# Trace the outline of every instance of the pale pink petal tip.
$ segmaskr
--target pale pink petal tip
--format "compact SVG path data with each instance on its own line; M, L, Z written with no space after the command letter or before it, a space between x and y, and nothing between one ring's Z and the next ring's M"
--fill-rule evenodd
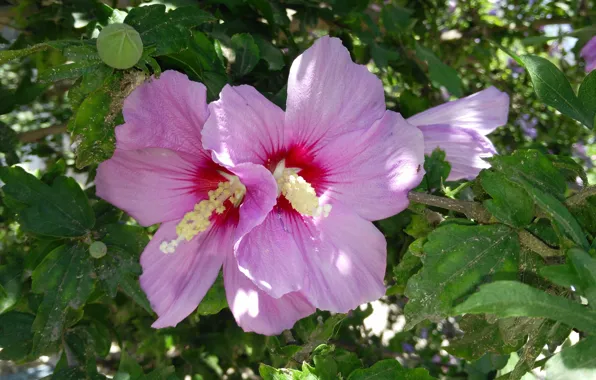
M239 271L236 261L231 255L224 264L224 279L228 304L239 326L246 332L254 332L265 335L278 335L284 330L292 328L297 321L317 311L301 294L296 292L287 294L280 298L273 298L261 290L251 281Z
M492 86L486 89L466 97L440 105L410 117L407 121L411 124L416 126L431 125L445 125L473 130L483 135L486 135L492 132L497 128L506 124L509 111L509 96L505 93Z
M169 70L162 73L158 79L152 78L134 90L126 99L123 106L124 124L116 128L117 147L121 149L138 149L150 147L158 147L191 153L203 153L200 136L202 127L209 115L206 98L206 88L203 84L189 80L187 76L181 73Z

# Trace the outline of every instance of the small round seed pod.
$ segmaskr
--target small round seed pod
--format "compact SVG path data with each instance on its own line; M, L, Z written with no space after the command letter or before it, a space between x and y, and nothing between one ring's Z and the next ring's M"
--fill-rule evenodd
M143 44L139 33L132 27L126 24L118 23L107 25L100 33L96 44L99 55L103 62L109 66L118 69L127 69L132 67L138 62L142 55L143 49Z
M107 247L103 242L99 241L94 241L89 247L89 252L92 257L98 259L106 255L107 251Z

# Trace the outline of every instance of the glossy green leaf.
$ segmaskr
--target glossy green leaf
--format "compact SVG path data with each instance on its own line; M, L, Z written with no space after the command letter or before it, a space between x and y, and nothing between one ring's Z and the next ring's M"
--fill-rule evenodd
M534 216L534 206L533 201L522 187L513 183L508 180L506 175L499 172L485 170L480 173L481 182L484 189L493 199L484 201L484 205L491 214L503 223L516 227L522 227L528 225L532 220Z
M5 168L0 168L0 177L5 183L3 190L7 201L17 213L19 222L24 230L43 235L62 237L73 237L85 235L93 227L95 220L86 196L74 179L60 176L55 179L51 187L42 182L19 167Z
M269 69L273 71L277 71L282 69L285 65L284 56L280 49L267 40L262 37L258 35L253 36L253 37L259 51L260 58L267 62Z
M0 360L11 360L18 361L27 358L32 348L33 342L33 333L31 330L35 316L31 314L13 311L5 314L0 315L0 346L2 349L0 352Z
M489 323L484 316L470 314L463 317L459 323L459 328L464 332L463 336L451 340L449 346L444 348L450 353L458 357L471 361L479 359L484 355L489 352L500 354L507 354L516 351L526 342L520 339L511 345L503 338L503 326L497 322Z
M459 314L466 313L490 313L500 317L526 316L552 319L587 332L596 333L596 312L591 311L579 304L568 299L549 294L525 284L513 281L499 281L481 286L479 291L471 296L461 304L454 308L454 312Z
M438 228L428 236L428 241L424 246L423 268L408 281L405 294L409 299L404 310L406 321L405 329L410 329L420 322L426 319L438 321L449 315L455 302L470 292L480 283L487 281L491 278L515 278L518 269L519 243L516 231L504 225L467 226L452 224Z
M531 77L535 92L544 103L556 109L560 112L581 122L587 126L592 128L593 120L590 115L584 108L582 101L577 97L565 75L552 63L547 59L533 55L523 55L520 58Z
M578 97L581 102L583 106L583 111L587 120L594 120L596 116L596 71L591 71L585 78L582 82L578 92Z
M561 230L574 242L585 249L589 249L589 245L585 233L577 221L563 203L562 203L553 196L527 184L524 186L536 204L551 220Z
M187 48L191 35L191 29L202 24L215 20L212 15L196 7L179 7L166 13L166 7L162 4L155 4L142 7L132 8L123 22L133 27L140 35L144 46L147 47L151 46L155 47L154 56L159 56L179 52Z
M365 369L359 369L353 372L348 378L348 380L392 380L396 379L411 380L430 380L434 379L428 372L427 370L422 368L412 369L406 369L401 366L397 360L391 359L387 359L378 362L369 368Z
M76 166L81 168L91 164L103 161L111 157L115 148L115 134L114 130L120 110L112 108L112 102L115 97L119 96L121 76L113 75L102 86L88 95L80 105L75 116L69 121L69 130L71 131L73 139L77 142L76 155Z
M233 72L237 77L241 77L251 72L260 60L260 53L259 48L250 34L243 33L241 34L235 34L231 39L231 47L234 52L235 56L234 62L233 62L231 67Z
M451 170L451 165L445 160L446 156L445 152L437 148L430 155L425 155L424 167L425 175L418 188L430 191L435 191L442 188Z
M527 184L549 194L553 195L560 200L564 200L566 185L565 179L559 171L548 158L537 150L519 150L508 156L502 155L496 155L490 159L491 164L494 169L503 173L511 181L521 185Z
M573 248L566 252L571 264L575 270L579 282L578 284L581 290L581 292L588 300L588 304L592 309L596 309L596 260L582 249Z
M161 60L165 62L171 67L184 71L188 75L190 79L201 82L207 87L208 99L213 100L217 98L222 88L227 82L227 75L224 67L215 50L214 43L205 34L195 31L189 43L188 49L162 57Z
M79 244L60 246L52 251L35 270L32 275L32 291L44 294L43 301L39 307L33 327L35 334L33 347L35 353L44 353L53 347L61 338L69 310L82 308L85 302L93 290L94 282L92 275L93 267L85 246Z
M416 45L416 54L418 58L424 61L428 64L429 78L432 84L437 88L445 87L450 93L457 97L463 96L462 83L457 71L451 67L445 64L430 50L419 45Z
M18 262L0 266L0 289L3 289L0 292L0 314L1 314L10 309L16 304L21 294L22 285L24 273L23 272L22 264Z

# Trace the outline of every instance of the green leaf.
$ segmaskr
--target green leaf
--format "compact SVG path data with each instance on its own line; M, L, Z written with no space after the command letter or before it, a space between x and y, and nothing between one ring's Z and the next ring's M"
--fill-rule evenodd
M89 372L88 369L82 368L70 367L54 372L51 378L53 380L103 380L107 378L100 374L95 371Z
M0 168L0 179L5 182L3 189L7 204L17 212L19 222L24 230L43 235L62 237L73 237L85 235L93 226L95 222L93 212L83 191L74 179L60 176L55 179L51 187L42 182L19 167L5 168Z
M161 57L161 61L166 62L169 67L177 68L183 71L188 75L190 79L204 83L207 88L209 101L217 98L222 88L227 82L227 75L224 67L217 54L213 43L205 34L195 31L187 49L180 52Z
M577 203L574 203L570 205L568 204L569 209L575 218L585 231L593 235L596 235L596 195L588 197Z
M391 359L387 359L378 362L369 368L355 370L348 378L348 380L392 380L396 379L411 380L430 380L434 379L428 372L427 370L422 368L412 369L406 369L401 366L397 360Z
M518 267L519 243L516 231L504 225L467 226L452 224L438 228L428 236L428 241L424 246L423 268L408 281L405 294L409 299L404 311L406 322L405 329L410 329L424 319L439 321L450 314L454 303L474 289L479 283L487 281L489 277L498 278L516 277Z
M34 343L34 353L44 353L53 347L55 343L59 341L66 323L67 314L70 309L79 309L83 307L87 299L93 290L94 282L92 275L92 264L86 248L80 244L64 245L53 250L34 271L32 277L32 291L36 293L44 293L43 301L39 307L33 327L35 332Z
M484 189L492 198L483 202L488 211L499 220L504 223L516 227L522 227L528 225L534 217L534 205L532 200L524 189L514 183L510 182L504 174L499 172L485 170L480 173L481 182Z
M0 153L4 153L4 157L7 165L14 165L20 162L19 156L18 156L16 151L17 145L19 141L17 133L13 129L6 125L0 122ZM0 98L0 104L4 103Z
M299 380L306 379L299 370L289 369L283 368L279 369L269 366L265 364L260 364L259 369L259 373L263 380ZM309 380L317 380L315 376L312 376Z
M83 322L68 330L64 336L64 341L71 353L77 360L80 365L84 365L87 369L88 374L96 372L96 356L105 357L109 352L111 344L111 338L109 330L95 322Z
M524 186L539 208L552 220L553 224L563 231L574 242L585 249L589 249L589 244L584 233L579 224L568 209L558 200L555 197L527 184L524 185Z
M35 316L30 314L15 311L0 315L0 346L2 349L0 352L0 360L12 360L17 361L24 360L29 354L32 348L33 340L33 334L31 330Z
M213 16L206 12L194 6L180 7L166 13L166 7L162 4L154 4L154 5L132 8L123 22L134 28L140 34L144 47L155 46L154 56L159 56L179 52L187 48L191 35L191 29L202 24L215 20Z
M482 285L479 291L471 296L463 303L454 308L454 312L458 314L469 313L477 314L482 313L490 313L500 317L508 317L523 316L545 318L554 320L590 333L596 332L596 313L587 309L583 306L566 298L558 297L544 292L522 283L513 281L498 281L493 283Z
M496 155L489 160L494 169L503 173L511 181L523 185L528 184L554 196L563 202L565 198L566 184L565 179L559 171L548 158L537 150L519 150L508 156L500 155Z
M74 117L69 121L69 128L76 143L78 144L76 150L76 167L82 168L93 163L101 162L111 157L115 148L115 136L114 127L117 122L116 117L120 110L113 109L112 102L115 97L119 96L121 76L113 75L105 82L103 86L89 94L80 105Z
M146 295L140 287L138 279L128 276L120 279L120 286L123 292L132 299L140 306L148 312L148 313L153 314L153 311L148 300Z
M411 23L410 17L414 12L413 10L394 5L384 5L381 10L381 20L388 34L392 34L397 35L401 34L407 31Z
M0 114L5 114L12 111L18 106L30 103L47 90L45 89L49 86L31 82L31 75L24 75L15 90L9 90L0 86ZM5 145L10 142L13 135L9 132L13 130L0 124L2 126L2 130L0 133L0 152L8 153L8 151ZM9 146L14 148L14 143Z
M545 368L546 374L546 378L550 380L562 380L591 379L596 378L596 358L594 354L596 351L596 336L591 336L583 339L575 345L564 349L559 353L547 361Z
M445 87L449 93L457 97L463 96L462 83L460 78L456 70L445 64L430 50L423 47L417 44L416 47L416 54L418 58L424 61L428 64L429 78L434 87L438 88Z
M216 280L200 303L196 312L200 315L210 315L219 313L224 308L228 307L225 290L224 284L223 277L220 272Z
M584 185L587 185L589 182L583 166L575 161L572 157L567 156L553 155L546 156L559 171L568 182L576 182L578 176L582 181Z
M551 282L555 284L569 289L572 285L577 287L580 281L576 272L570 265L566 263L567 264L545 266L540 269L540 275Z
M556 109L563 114L573 118L581 122L591 128L593 124L593 118L590 118L588 113L584 110L582 102L578 99L565 75L552 63L548 60L544 58L532 55L522 55L520 59L530 75L535 91L539 98L546 104Z
M231 47L235 55L235 59L231 66L233 72L237 77L241 77L251 72L260 60L260 53L259 48L250 34L246 33L232 35L231 41Z
M593 121L596 116L596 71L593 70L586 76L582 82L578 91L578 97L581 102L583 106L583 111L587 120L591 120Z
M0 66L12 60L26 56L32 54L36 52L45 50L49 48L50 46L44 43L40 43L23 49L17 50L4 50L0 51Z
M425 175L421 183L418 188L430 191L441 189L451 170L451 165L445 160L446 156L445 152L437 148L431 153L430 157L426 154L424 163Z
M130 356L126 350L122 350L119 364L118 371L115 377L116 380L120 379L125 380L135 380L143 376L143 369L134 358Z
M458 357L471 361L479 359L484 355L489 352L500 354L506 354L517 351L526 341L520 339L512 345L505 341L502 330L502 325L498 323L489 323L484 316L472 315L465 315L459 323L459 328L464 332L463 336L451 340L449 346L444 348L450 353Z
M581 249L573 248L567 252L567 256L569 257L571 264L575 270L579 282L578 284L583 294L588 300L588 304L592 309L596 309L596 259L593 258L587 253Z
M401 259L398 265L393 268L393 276L397 282L391 287L392 291L392 294L403 294L406 288L407 281L422 267L422 263L419 257L414 255L409 249Z
M397 61L400 57L399 52L394 48L388 47L382 44L378 44L373 42L370 46L370 52L373 59L375 63L379 68L383 68L388 66L389 62ZM400 102L402 101L403 93L400 97Z
M508 375L508 380L520 380L525 374L529 372L534 368L537 357L543 352L544 346L551 343L555 346L560 345L565 338L569 335L571 329L559 323L547 320L538 320L540 322L535 330L530 332L529 337L527 342L521 351L519 357L520 360L516 363L515 368Z
M260 58L267 62L269 70L276 71L281 70L285 65L284 56L280 49L275 46L270 42L264 38L256 34L253 38L258 48L260 54Z
M0 314L1 314L13 307L17 302L21 294L23 271L22 264L16 262L0 266L0 289L3 289L0 293Z

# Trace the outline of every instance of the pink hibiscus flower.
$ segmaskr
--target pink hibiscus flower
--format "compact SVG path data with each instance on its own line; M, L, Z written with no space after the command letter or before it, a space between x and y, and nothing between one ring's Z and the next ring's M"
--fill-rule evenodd
M291 294L302 294L314 307L335 312L346 312L362 304L379 298L385 294L386 242L382 233L371 222L403 211L408 205L407 193L422 180L424 154L423 137L419 129L410 125L398 114L385 109L384 92L381 82L363 66L352 63L348 52L337 38L322 37L292 63L288 82L286 111L281 110L250 86L224 87L219 100L210 104L211 114L203 129L203 146L213 152L214 159L233 173L238 166L255 165L266 168L277 185L273 208L269 210L263 222L239 237L235 244L235 254L240 270L262 290L276 299Z
M162 223L141 256L142 274L140 278L141 286L159 317L152 327L174 326L194 311L216 278L222 266L228 303L239 325L245 330L271 335L292 327L295 321L314 312L314 307L299 292L290 292L281 297L273 298L262 291L240 272L233 253L235 234L243 235L249 230L262 223L274 205L277 195L277 185L270 172L262 166L248 163L226 168L213 162L209 153L201 145L201 130L209 114L206 99L206 88L202 84L190 81L185 75L167 70L160 77L140 86L126 99L123 110L125 123L116 129L117 148L112 158L99 165L96 178L97 195L124 210L145 226Z
M483 159L491 157L497 152L493 144L486 136L498 127L506 124L509 110L509 96L493 87L484 90L466 97L440 105L415 115L407 119L408 123L419 127L424 136L425 154L431 154L437 147L446 152L446 160L453 166L447 180L452 181L463 179L474 179L482 169L489 168L490 164Z
M596 35L583 47L580 53L581 57L585 58L586 64L586 68L585 66L586 73L596 69Z

